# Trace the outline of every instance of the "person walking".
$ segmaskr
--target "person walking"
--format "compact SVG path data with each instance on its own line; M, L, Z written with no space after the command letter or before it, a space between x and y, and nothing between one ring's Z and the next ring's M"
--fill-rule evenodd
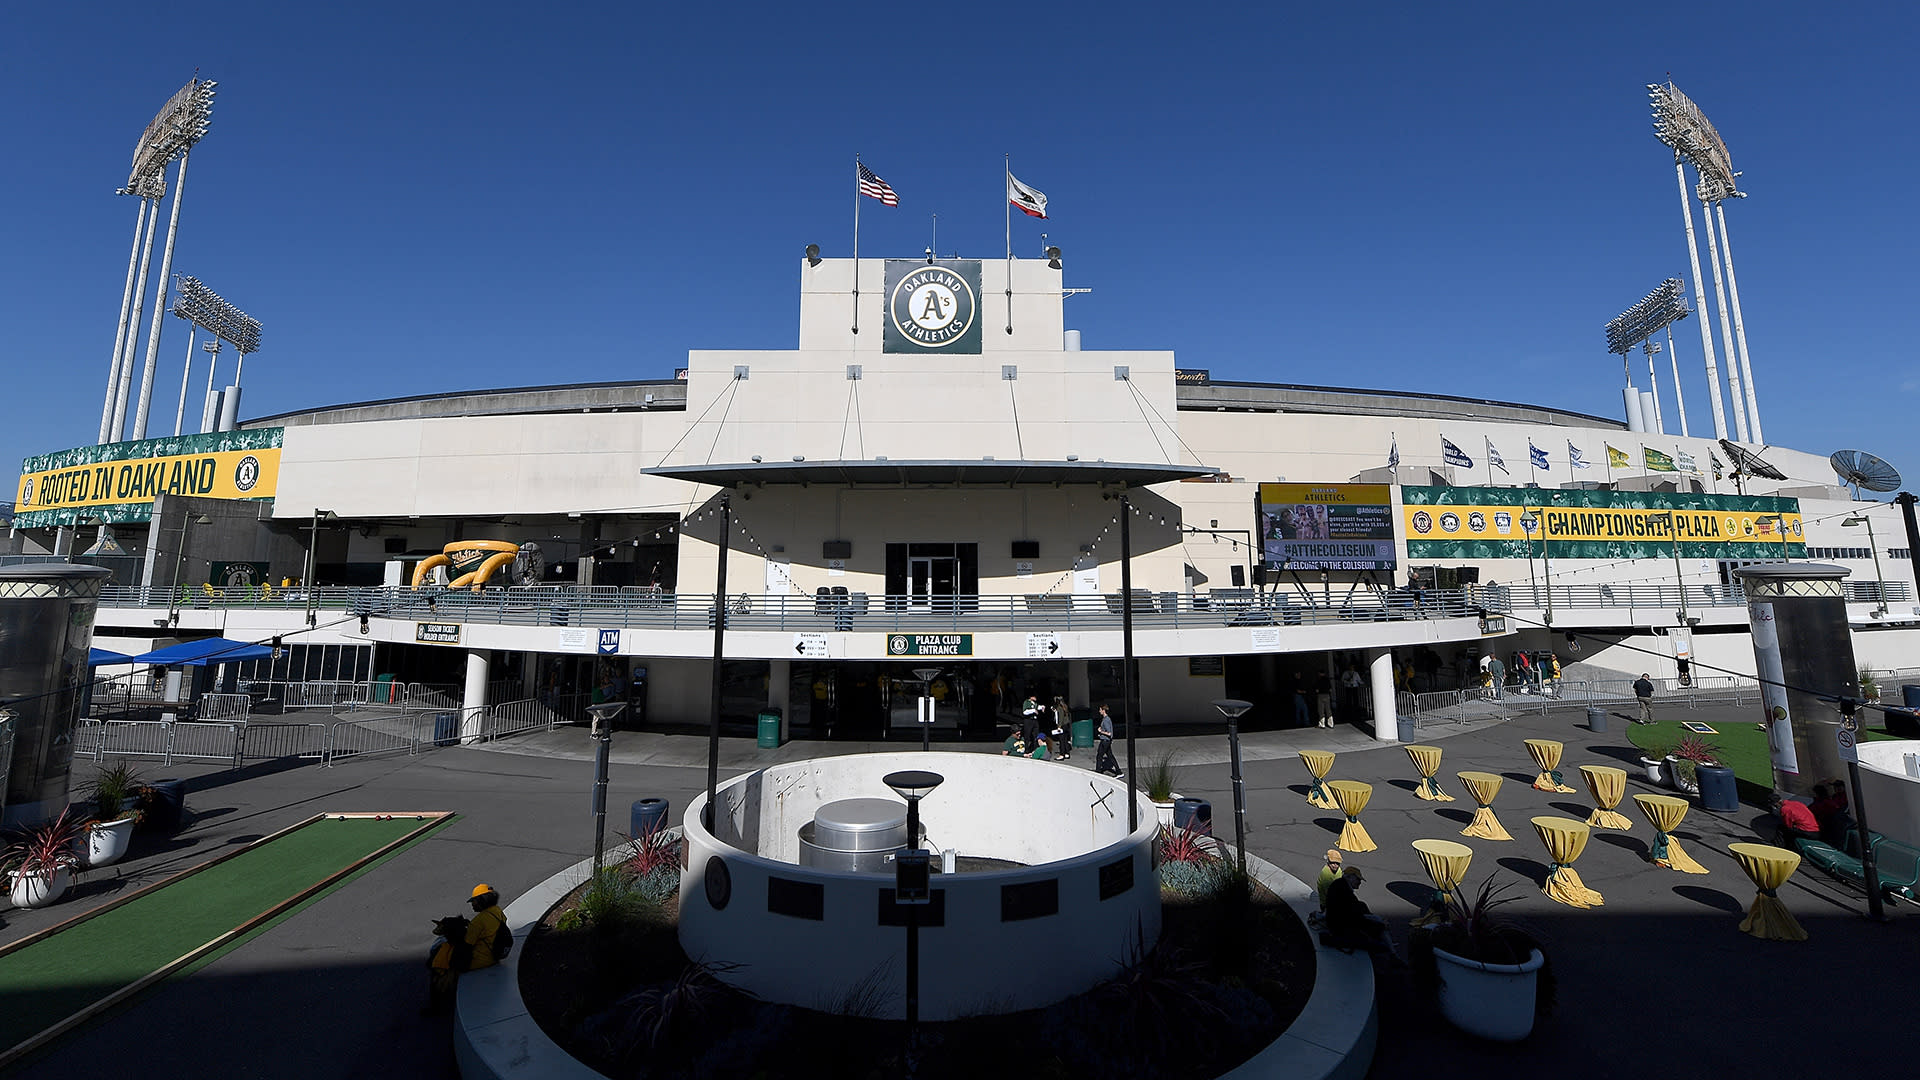
M1050 745L1054 752L1054 757L1059 760L1066 760L1071 757L1072 729L1071 711L1061 696L1054 696L1052 710L1053 721L1051 732L1053 739Z
M1117 778L1123 774L1118 764L1113 751L1114 725L1107 706L1103 705L1098 708L1098 718L1096 732L1097 749L1095 767L1095 771Z
M1503 699L1506 670L1504 663L1496 656L1490 656L1486 668L1491 690L1492 699L1498 701Z
M1648 673L1642 673L1632 686L1639 706L1640 716L1635 722L1650 725L1656 722L1652 702L1655 690Z
M1332 728L1334 724L1332 681L1326 672L1321 672L1316 676L1315 693L1315 700L1317 715L1317 727L1322 728Z

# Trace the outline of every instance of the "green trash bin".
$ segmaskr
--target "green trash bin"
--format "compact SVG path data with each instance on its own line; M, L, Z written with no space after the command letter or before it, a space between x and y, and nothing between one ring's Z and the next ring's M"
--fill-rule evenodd
M757 724L757 747L762 748L777 748L782 745L781 714L777 709L758 713Z
M377 703L390 704L393 700L393 684L397 676L393 673L377 674L373 688L373 700Z
M1072 744L1075 749L1089 748L1093 747L1095 742L1095 725L1091 719L1077 719L1072 722Z

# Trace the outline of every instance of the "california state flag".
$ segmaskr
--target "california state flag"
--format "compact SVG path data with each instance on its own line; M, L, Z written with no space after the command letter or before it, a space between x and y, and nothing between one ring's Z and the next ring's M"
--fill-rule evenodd
M1007 197L1012 206L1031 216L1046 220L1047 195L1024 184L1007 172Z

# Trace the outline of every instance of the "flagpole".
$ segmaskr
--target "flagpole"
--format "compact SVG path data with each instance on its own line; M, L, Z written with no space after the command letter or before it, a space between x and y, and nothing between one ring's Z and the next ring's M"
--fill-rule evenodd
M1005 155L1004 168L1006 182L1003 189L1003 199L1006 223L1006 247L1007 269L1006 294L1007 312L1006 332L1010 335L1012 331L1012 294L1011 285L1012 281L1011 220L1011 197L1007 194L1011 191L1010 153Z
M853 304L852 333L857 335L859 331L858 323L859 271L859 230L861 193L859 176L860 158L856 152L856 175L853 254L854 263L853 288L852 296Z

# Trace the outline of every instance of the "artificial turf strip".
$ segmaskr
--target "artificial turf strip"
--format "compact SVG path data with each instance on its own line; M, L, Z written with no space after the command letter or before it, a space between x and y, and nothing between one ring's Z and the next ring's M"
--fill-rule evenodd
M0 958L0 1051L15 1046L95 1002L229 932L422 826L424 822L410 817L396 820L326 819L305 826Z
M1699 734L1685 730L1677 720L1659 720L1652 726L1629 724L1628 737L1635 746L1643 750L1657 744L1670 750L1684 735L1700 738L1715 746L1715 755L1722 764L1733 769L1738 780L1743 782L1741 794L1744 799L1754 792L1770 792L1773 787L1773 775L1767 734L1751 722L1714 722L1717 733L1710 735ZM1863 734L1869 740L1894 738L1882 729L1864 729Z

